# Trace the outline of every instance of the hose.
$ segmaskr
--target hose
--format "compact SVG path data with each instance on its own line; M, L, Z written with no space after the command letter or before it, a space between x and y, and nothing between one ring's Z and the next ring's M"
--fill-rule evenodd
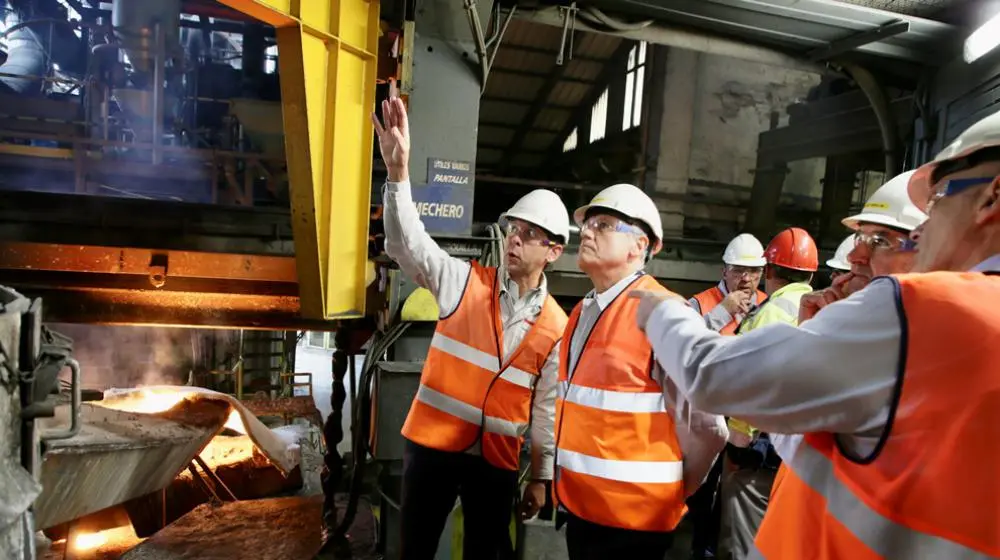
M369 436L371 432L372 388L377 361L402 336L412 323L408 322L398 322L387 329L385 333L376 332L365 353L365 359L357 388L356 394L349 394L352 417L351 425L352 445L352 467L348 501L344 515L334 531L334 540L343 538L353 522L356 515L367 466L367 459L370 452ZM505 235L502 227L495 222L486 228L490 239L478 260L485 266L499 266L503 259Z
M343 518L334 531L334 539L342 539L352 524L356 515L367 465L367 458L370 452L369 438L371 423L372 385L378 357L382 356L410 326L410 322L401 322L393 325L382 336L376 333L366 352L356 397L351 396L352 421L351 425L352 445L352 468L348 502Z

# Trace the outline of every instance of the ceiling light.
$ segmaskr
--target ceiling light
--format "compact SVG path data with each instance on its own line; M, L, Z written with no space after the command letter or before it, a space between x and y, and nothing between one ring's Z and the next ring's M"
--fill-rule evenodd
M963 57L966 62L970 63L990 52L1000 44L1000 13L990 19L969 36L964 43Z

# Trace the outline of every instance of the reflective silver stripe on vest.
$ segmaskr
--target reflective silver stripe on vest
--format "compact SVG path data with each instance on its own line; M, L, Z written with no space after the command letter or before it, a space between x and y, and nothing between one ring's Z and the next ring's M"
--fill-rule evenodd
M443 352L494 374L498 372L498 357L472 347L440 333L435 333L432 339L431 346ZM525 371L515 367L509 366L503 371L500 378L526 389L532 389L537 377Z
M418 388L416 399L426 405L439 410L476 426L482 425L483 419L483 410L421 384ZM521 424L497 417L487 416L485 422L484 431L511 437L518 437L527 430L529 424Z
M750 548L747 558L747 560L766 560L765 556L758 550L755 543L753 543Z
M825 498L829 515L841 523L857 538L873 551L886 559L927 560L971 560L986 559L991 557L944 538L908 528L877 513L849 490L835 475L833 463L807 442L799 446L789 466L799 478L813 490ZM804 535L800 538L807 538L820 536Z
M661 391L653 393L615 391L574 385L562 380L558 385L558 396L568 402L604 411L634 413L638 414L666 412L664 397Z
M636 461L614 460L595 457L562 448L559 448L556 456L557 464L562 468L575 472L611 480L640 484L649 483L674 483L683 481L683 463L679 461Z

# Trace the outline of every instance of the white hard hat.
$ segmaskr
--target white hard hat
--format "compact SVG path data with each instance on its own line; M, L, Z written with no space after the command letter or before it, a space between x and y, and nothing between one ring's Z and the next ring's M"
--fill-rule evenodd
M657 253L662 247L663 232L660 214L653 200L644 192L634 185L621 183L610 186L602 190L591 200L590 204L578 208L574 213L574 220L578 226L582 225L587 212L591 208L603 208L615 211L629 218L643 222L650 228L654 237L651 241L651 247L650 255Z
M841 223L850 229L857 230L860 222L872 223L900 229L907 231L913 231L926 220L927 216L911 201L908 191L908 183L917 170L911 170L895 176L876 190L868 200L859 214L845 218Z
M1000 146L1000 112L996 112L983 118L968 128L960 134L931 161L918 168L909 183L909 195L913 203L921 210L925 210L934 186L930 180L937 166L942 162L964 158L980 150Z
M723 262L728 265L752 267L763 267L767 262L764 256L764 249L759 240L749 233L743 233L732 239L726 248L723 257Z
M838 247L833 257L826 261L826 265L834 269L846 271L851 271L851 266L848 260L848 256L855 246L855 233L846 237Z
M525 221L537 226L556 236L561 237L563 245L569 241L569 219L568 212L564 204L557 194L551 191L543 189L538 189L530 192L522 197L507 211L500 215L500 219L513 218Z

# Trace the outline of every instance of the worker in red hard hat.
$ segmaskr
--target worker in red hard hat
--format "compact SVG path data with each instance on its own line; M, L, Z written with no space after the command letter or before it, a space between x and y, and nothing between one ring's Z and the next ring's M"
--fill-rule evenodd
M770 435L737 418L729 418L730 444L727 449L721 484L721 524L718 548L720 558L739 560L746 558L752 549L753 541L767 508L769 494L781 461L771 442ZM813 291L809 283L818 268L818 250L812 237L804 229L793 227L781 231L771 240L764 252L767 263L764 274L764 285L767 299L751 311L736 330L736 335L743 335L764 326L777 323L795 325L798 321L800 298Z
M910 199L929 218L913 232L918 246L914 273L875 278L864 289L824 306L815 316L796 327L775 324L738 337L725 337L705 327L703 319L677 294L632 293L641 301L637 315L658 360L680 393L698 410L741 417L768 431L805 435L785 464L787 469L755 541L755 558L774 560L814 558L833 560L908 558L1000 558L1000 491L995 446L989 445L1000 421L1000 319L995 302L1000 302L1000 111L970 126L908 181Z

